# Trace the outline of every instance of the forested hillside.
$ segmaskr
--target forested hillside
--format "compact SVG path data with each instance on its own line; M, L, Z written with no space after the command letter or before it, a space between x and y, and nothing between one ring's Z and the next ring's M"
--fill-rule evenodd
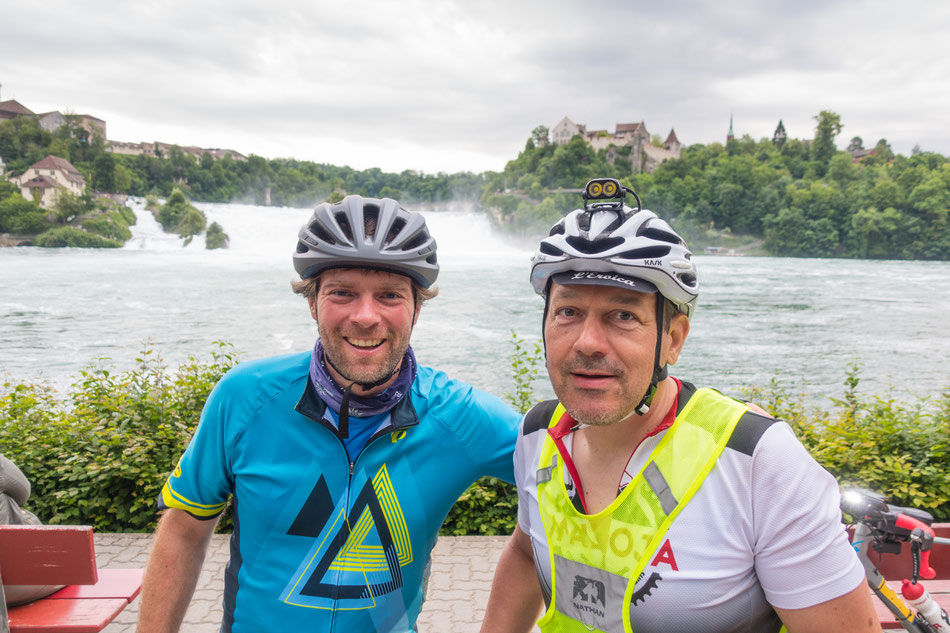
M615 176L637 191L645 206L670 219L676 228L703 244L737 233L761 238L767 254L797 256L917 259L947 259L950 252L950 159L937 153L915 152L910 156L894 155L885 139L878 142L873 151L856 162L851 152L835 149L834 140L842 128L838 115L825 111L817 116L816 138L811 141L788 139L783 143L746 137L723 144L694 145L684 149L680 158L661 163L653 174L629 175L629 164L623 154L606 150L596 152L579 137L559 146L528 140L525 150L500 173L490 176L483 202L499 209L510 226L520 232L536 232L550 226L564 212L581 204L579 195L557 192L562 188L581 188L590 177ZM860 138L853 138L852 150L862 143Z
M639 193L644 205L670 220L696 246L726 243L740 235L769 255L917 259L947 259L950 252L950 159L937 153L914 151L911 156L895 155L884 138L877 142L872 153L854 151L864 147L860 138L852 138L847 152L835 146L844 126L838 114L824 111L817 115L813 140L737 138L726 143L685 147L680 158L662 162L653 174L633 173L628 146L594 151L579 135L564 145L549 144L545 128L537 128L518 157L508 163L501 172L424 174L408 170L397 174L288 159L267 159L253 155L246 161L193 156L174 147L166 156L120 156L107 152L104 143L72 122L54 133L43 131L35 120L26 117L0 122L0 154L10 172L19 173L48 154L61 155L82 171L96 191L167 197L178 186L193 200L307 206L348 193L394 197L407 204L458 200L479 201L507 231L523 234L544 233L560 216L581 204L578 194L562 190L580 188L592 177L616 176Z

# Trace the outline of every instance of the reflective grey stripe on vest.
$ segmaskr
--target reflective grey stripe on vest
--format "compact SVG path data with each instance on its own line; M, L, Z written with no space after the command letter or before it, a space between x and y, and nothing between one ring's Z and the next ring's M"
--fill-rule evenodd
M656 463L652 461L644 468L643 476L661 503L663 510L666 515L670 515L679 503L672 493L668 484Z
M625 590L629 582L628 578L555 555L554 561L556 608L561 614L580 622L590 629L594 629L608 633L624 633L622 614Z
M547 483L551 480L553 471L557 464L557 455L553 455L550 466L544 468L538 469L536 476L537 484Z

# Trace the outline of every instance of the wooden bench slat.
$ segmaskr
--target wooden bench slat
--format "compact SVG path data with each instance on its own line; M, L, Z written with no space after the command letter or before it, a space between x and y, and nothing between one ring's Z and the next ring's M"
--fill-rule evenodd
M141 568L133 569L98 569L99 581L93 585L71 585L51 595L46 599L79 599L102 598L121 598L130 602L139 594L145 570Z
M9 610L11 633L96 633L104 628L124 609L128 601L121 598L114 599L74 600L63 599L57 600L42 600Z
M0 576L4 584L25 585L92 584L97 581L97 575L92 528L87 526L8 526L0 526Z

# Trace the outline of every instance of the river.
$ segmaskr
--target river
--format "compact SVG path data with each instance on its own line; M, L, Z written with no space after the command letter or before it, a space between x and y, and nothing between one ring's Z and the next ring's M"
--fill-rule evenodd
M317 333L304 301L289 290L296 232L311 210L198 203L210 220L219 222L232 239L229 250L206 251L201 236L185 248L179 238L162 233L154 219L137 204L133 237L122 250L0 248L0 380L13 381L44 379L62 391L85 366L100 362L122 371L133 366L138 352L148 345L172 365L192 355L207 359L215 341L229 341L245 359L309 349ZM946 332L950 307L950 263L697 256L702 292L686 347L674 375L731 393L775 378L816 405L842 395L847 364L860 363L863 392L907 400L950 388L945 372L950 345ZM513 243L493 233L485 216L458 210L425 214L439 245L440 295L424 308L412 339L418 359L501 396L511 391L511 330L532 341L539 340L542 303L527 283L531 245ZM538 382L539 396L551 393L544 380Z

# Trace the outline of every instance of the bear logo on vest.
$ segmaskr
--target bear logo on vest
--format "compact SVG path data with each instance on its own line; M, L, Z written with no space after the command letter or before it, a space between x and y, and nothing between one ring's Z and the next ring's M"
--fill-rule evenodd
M603 617L605 607L606 589L604 583L600 581L586 578L578 575L574 578L573 595L574 605L576 609L593 613Z

